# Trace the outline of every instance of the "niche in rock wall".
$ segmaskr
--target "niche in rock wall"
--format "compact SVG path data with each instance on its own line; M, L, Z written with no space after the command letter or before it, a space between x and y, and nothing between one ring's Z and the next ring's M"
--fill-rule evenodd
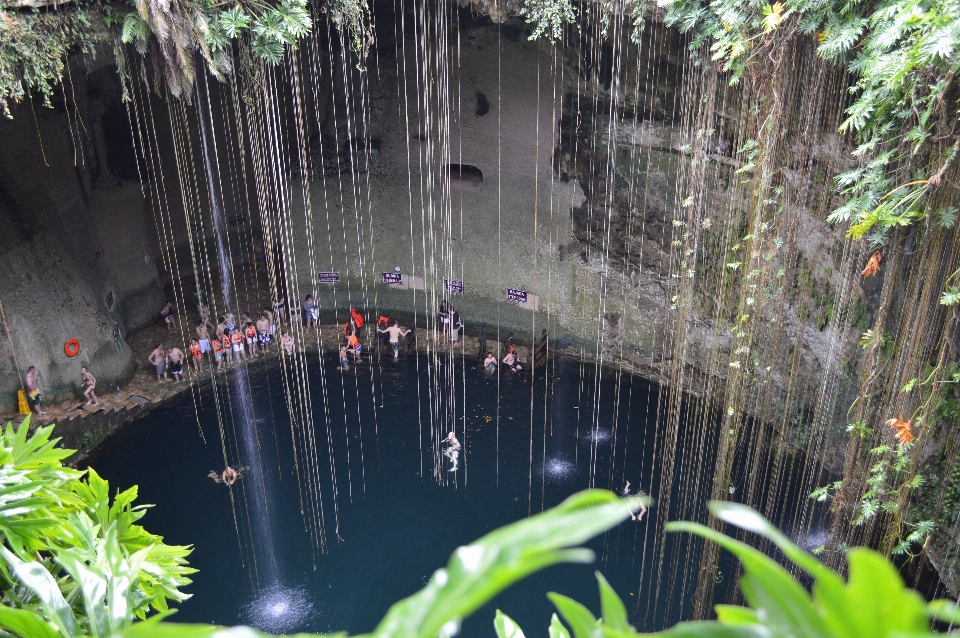
M483 92L477 91L476 96L477 105L475 113L477 117L481 117L485 115L489 112L490 106L489 102L487 98Z
M455 192L478 192L482 186L483 180L483 174L481 170L475 166L463 164L448 164L451 186L451 190Z

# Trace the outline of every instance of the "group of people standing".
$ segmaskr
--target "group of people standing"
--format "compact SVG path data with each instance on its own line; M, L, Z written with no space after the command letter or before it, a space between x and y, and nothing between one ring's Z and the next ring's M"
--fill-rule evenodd
M194 289L194 296L199 316L195 329L196 337L192 339L189 348L194 369L198 373L202 372L204 359L207 353L213 353L217 371L221 371L224 361L228 363L267 354L275 340L289 354L293 353L294 339L288 332L280 330L285 323L285 304L283 299L278 297L273 299L272 304L263 308L255 320L248 312L242 314L238 323L234 313L227 309L214 327L209 308L202 292Z

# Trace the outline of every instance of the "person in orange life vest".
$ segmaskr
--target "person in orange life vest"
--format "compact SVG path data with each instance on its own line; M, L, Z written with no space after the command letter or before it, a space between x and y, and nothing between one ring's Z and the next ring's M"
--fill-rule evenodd
M362 355L362 346L359 340L355 334L352 334L347 337L348 351L353 353L357 357L358 361Z
M195 370L198 374L202 372L202 357L203 353L198 339L195 338L190 341L189 349Z
M243 336L239 329L235 329L230 336L234 357L241 361L244 357Z
M257 344L256 329L254 325L250 320L245 325L244 332L246 339L247 348L248 348L250 356L256 356L256 346Z
M363 317L357 312L355 308L351 307L350 311L352 319L355 324L357 329L362 328L364 321Z
M223 349L220 339L213 339L212 342L212 348L214 352L215 359L217 366L217 372L222 371Z
M220 336L220 340L223 351L223 355L224 361L228 363L232 361L232 346L231 342L230 331L225 328Z

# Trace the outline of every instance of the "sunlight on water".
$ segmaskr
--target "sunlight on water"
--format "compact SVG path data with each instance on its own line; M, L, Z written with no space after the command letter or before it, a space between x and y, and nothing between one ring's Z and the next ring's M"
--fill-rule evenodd
M559 457L555 457L546 460L545 473L547 478L554 482L561 482L566 481L574 477L577 469L574 463L566 459Z
M302 629L311 618L313 614L313 604L310 600L306 590L298 588L288 588L278 585L273 585L261 593L248 603L242 614L245 622L256 628L274 633L285 633Z

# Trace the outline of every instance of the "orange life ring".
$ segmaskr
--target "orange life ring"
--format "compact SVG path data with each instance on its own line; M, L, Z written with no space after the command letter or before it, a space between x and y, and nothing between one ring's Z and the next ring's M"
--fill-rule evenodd
M78 340L74 338L67 341L64 347L64 351L67 356L72 358L77 356L80 351L80 344Z

